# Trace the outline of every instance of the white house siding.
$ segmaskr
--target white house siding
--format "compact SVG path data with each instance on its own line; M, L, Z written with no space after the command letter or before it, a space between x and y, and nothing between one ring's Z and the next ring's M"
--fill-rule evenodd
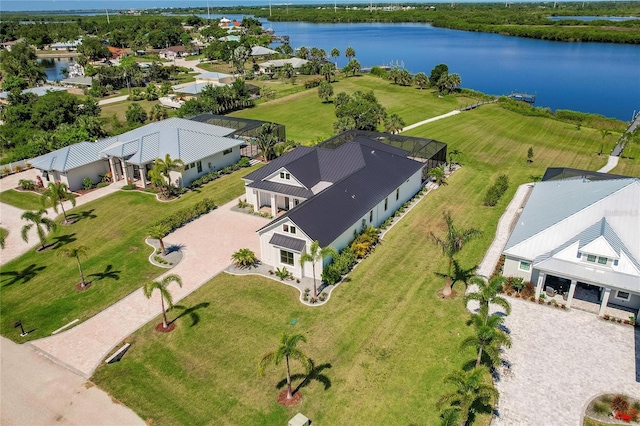
M266 179L267 181L302 188L305 186L297 180L289 171L284 168L282 168ZM280 175L281 172L290 175L290 179L281 178Z
M225 167L231 166L240 160L240 151L239 146L234 146L231 153L224 155L221 151L211 156L206 157L200 160L203 169L199 173L197 166L198 161L191 163L187 163L189 169L184 171L181 178L179 173L173 171L170 175L173 183L179 178L182 186L188 186L191 182L207 173L213 171L217 171ZM190 167L192 163L194 167Z
M294 266L280 263L280 248L274 246L269 243L274 233L277 233L306 241L307 250L312 242L309 237L304 234L295 223L290 220L286 219L283 222L275 224L260 236L261 260L263 263L271 266L275 269L285 267L294 277L299 278L306 276L312 276L312 269L311 264L305 264L304 271L300 263L300 253L294 253ZM287 233L283 231L283 224L296 227L296 234ZM321 271L320 268L317 268L318 279ZM286 249L288 252L293 250Z
M82 188L82 181L86 178L90 178L94 184L100 182L102 175L106 174L109 170L108 162L105 160L100 160L95 162L76 168L67 172L67 177L69 188L73 191Z

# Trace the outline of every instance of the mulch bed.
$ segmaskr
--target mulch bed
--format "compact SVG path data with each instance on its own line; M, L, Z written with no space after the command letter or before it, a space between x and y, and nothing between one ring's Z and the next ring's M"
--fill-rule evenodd
M167 327L163 327L163 323L159 323L155 328L155 331L159 332L166 333L173 331L175 329L176 325L174 322L170 322Z
M295 391L291 398L287 399L287 389L285 388L278 396L277 402L281 405L288 407L292 407L298 405L302 400L303 396L300 391Z
M437 295L438 298L445 299L452 299L456 298L457 294L455 290L452 290L451 295L448 296L448 297L443 294L443 290L441 289L442 290L438 290Z
M78 283L77 285L76 283L75 289L78 291L84 291L91 287L91 283L86 283L84 287L83 288L82 283Z

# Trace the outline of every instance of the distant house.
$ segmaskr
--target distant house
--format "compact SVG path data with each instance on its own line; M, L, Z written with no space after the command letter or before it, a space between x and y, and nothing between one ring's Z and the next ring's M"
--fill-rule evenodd
M58 51L62 50L71 51L75 51L82 42L82 41L83 40L79 39L71 42L60 42L52 44L49 46L50 50Z
M552 179L537 183L533 189L504 249L504 275L521 277L534 283L536 287L536 297L545 291L565 293L568 307L578 303L604 316L608 307L626 310L637 317L640 306L640 179L621 177L614 178L601 176L597 173L583 171L582 176L571 169L555 169L546 174Z
M25 89L21 92L23 94L32 93L38 96L43 96L50 92L63 91L67 91L67 88L63 87L46 85L37 87ZM6 103L10 92L4 91L6 92L0 92L0 103Z
M221 37L217 40L224 42L228 42L232 41L239 42L240 40L240 36L234 35L230 35L222 37Z
M128 55L128 53L126 49L113 47L108 45L108 49L111 54L111 58L115 60Z
M275 54L278 54L278 52L274 50L261 46L253 46L250 55L253 56L267 56Z
M258 64L260 69L260 74L269 73L272 69L275 73L282 68L286 64L291 64L295 70L300 68L304 65L310 61L300 58L294 57L287 59L277 59L271 60Z
M7 51L11 51L11 50L15 45L24 41L24 38L19 38L21 39L10 41L8 41L0 43L0 49L6 49Z
M232 84L236 77L228 74L216 72L206 72L196 76L194 83L187 84L180 88L175 90L176 92L194 96L199 94L208 86L224 86Z
M233 164L240 159L240 147L245 141L230 137L235 129L179 118L171 118L156 123L152 123L120 135L92 142L83 142L65 147L33 159L31 163L39 172L44 182L64 182L73 190L81 189L83 179L88 178L95 183L100 181L105 174L110 173L114 181L133 182L143 187L148 185L147 173L151 169L156 158L164 158L167 153L174 159L182 159L186 165L184 173L172 173L171 180L182 186L187 186L194 180L208 172L218 170Z
M171 46L165 49L164 49L159 52L159 57L164 59L173 60L182 57L187 56L185 46Z
M446 145L439 142L405 138L409 145L413 143L431 145L432 158L418 160L412 152L382 141L391 135L374 133L362 134L356 133L347 138L330 140L315 147L298 147L245 177L246 200L255 210L268 212L276 218L257 232L260 238L261 262L274 268L286 267L296 278L309 277L314 273L311 264L300 264L300 255L309 248L313 241L319 241L321 247L329 246L341 251L353 240L354 234L369 226L378 227L400 207L420 190L427 170L446 158ZM320 278L326 259L316 270L316 278Z

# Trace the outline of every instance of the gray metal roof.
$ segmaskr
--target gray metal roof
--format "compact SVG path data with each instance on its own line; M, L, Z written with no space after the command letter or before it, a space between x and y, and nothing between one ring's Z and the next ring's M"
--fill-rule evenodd
M259 56L264 55L277 54L278 52L274 50L261 46L253 46L251 52L251 56Z
M22 90L22 94L32 93L38 96L43 96L50 92L67 91L67 87L59 87L55 86L45 85L46 86L41 86ZM0 99L7 99L9 94L8 90L0 93Z
M299 253L305 249L306 240L302 240L292 237L283 235L275 232L269 242L271 244L278 247L287 248Z
M196 80L199 79L218 79L218 80L222 78L231 77L231 75L223 73L215 72L205 72L195 76Z
M30 161L33 167L41 170L65 172L100 160L99 152L109 145L108 140L101 140L94 142L82 142L68 146L35 158Z
M311 239L319 241L321 246L327 246L364 216L410 177L423 167L422 163L385 151L386 145L372 140L366 145L353 141L334 149L335 158L342 160L335 168L347 165L351 173L339 180L329 187L276 219L262 229L287 217L297 224Z
M314 195L311 190L300 187L273 182L267 181L257 181L246 185L248 187L259 189L276 193L281 194L308 199Z
M584 181L580 179L576 180L567 180L538 182L535 186L517 223L505 247L505 251L545 230L551 226L588 207L627 186L638 179L620 179L597 181Z
M199 94L208 86L216 87L217 86L225 86L227 85L222 83L202 82L191 83L186 85L181 88L174 89L175 92L180 93L195 95Z

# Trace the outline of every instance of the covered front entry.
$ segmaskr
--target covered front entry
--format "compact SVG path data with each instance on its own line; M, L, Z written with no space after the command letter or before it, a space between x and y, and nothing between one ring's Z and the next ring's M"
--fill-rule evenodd
M300 200L289 196L280 194L263 191L258 191L257 196L257 202L258 206L253 207L258 211L262 211L270 213L272 217L276 217L284 213L300 203Z

